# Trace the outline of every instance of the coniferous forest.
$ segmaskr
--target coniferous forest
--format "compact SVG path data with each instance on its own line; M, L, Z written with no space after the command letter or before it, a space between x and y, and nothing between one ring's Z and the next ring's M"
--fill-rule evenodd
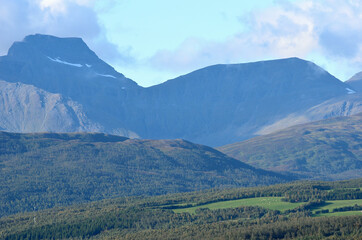
M173 194L151 197L127 197L76 205L69 207L61 207L34 212L22 213L0 218L0 239L7 239L360 239L362 232L362 179L348 181L330 182L307 181L275 185L264 187L242 188L223 190L214 189L180 194Z

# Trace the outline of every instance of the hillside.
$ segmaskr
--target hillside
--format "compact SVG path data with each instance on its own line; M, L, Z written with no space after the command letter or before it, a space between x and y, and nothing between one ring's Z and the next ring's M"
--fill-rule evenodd
M247 139L259 135L282 129L295 123L302 123L334 116L344 116L361 111L362 98L354 98L347 112L343 110L344 103L350 101L351 95L357 95L357 91L347 84L340 81L318 66L311 62L296 58L292 58L239 64L221 64L203 68L152 87L142 88L99 58L81 38L61 38L45 35L37 34L28 36L23 41L13 43L6 56L0 57L0 78L6 82L27 84L53 94L57 94L78 104L90 122L97 125L97 131L134 138L153 139L175 139L179 138L211 146L219 146ZM21 114L29 110L21 105L18 112L19 117L13 116L14 124L25 127L17 131L28 132L36 132L44 129L40 123L31 118L24 119ZM60 132L64 129L61 121L52 121L52 131ZM94 129L93 125L84 124L82 132ZM3 118L9 118L10 111L2 111ZM3 124L3 130L15 131ZM63 118L60 112L58 118Z
M23 134L0 132L0 215L32 210L33 208L40 209L123 196L138 195L153 195L206 189L217 187L221 188L243 186L269 185L290 180L277 174L254 168L237 160L231 158L211 148L182 140L134 140L123 137L100 134L73 133L69 134L44 133L34 134Z
M336 182L319 182L313 181L283 184L266 187L230 189L226 190L212 190L179 194L172 194L154 197L135 197L121 198L52 209L21 214L0 218L0 238L9 240L14 239L143 239L328 239L359 239L362 233L362 194L361 190L362 178L350 181ZM189 208L197 209L190 213Z
M298 175L302 178L329 179L344 179L362 177L362 113L354 116L334 118L295 126L270 134L253 138L246 141L235 143L217 148L226 154L242 161L256 167L281 172L288 172Z

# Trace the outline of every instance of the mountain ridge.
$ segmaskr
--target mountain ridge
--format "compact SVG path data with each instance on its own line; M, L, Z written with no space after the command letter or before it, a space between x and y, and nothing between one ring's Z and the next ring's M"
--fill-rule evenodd
M283 120L295 115L300 119L299 115L323 103L327 104L330 99L347 97L354 91L351 86L340 81L313 63L297 58L293 58L237 64L220 64L203 68L151 87L145 88L139 86L99 58L80 38L60 38L39 34L26 37L24 41L15 43L10 49L7 56L0 57L0 78L9 82L19 82L32 85L51 93L57 93L80 104L90 120L98 125L101 132L121 135L132 138L171 139L180 138L212 146L218 146L247 139L260 134L267 128L277 130L287 126ZM335 115L348 113L334 110L343 104L342 99L336 108L323 107L317 110L326 112L304 117L305 121L318 120L330 115L331 111L335 111ZM359 111L359 99L355 99L354 112Z

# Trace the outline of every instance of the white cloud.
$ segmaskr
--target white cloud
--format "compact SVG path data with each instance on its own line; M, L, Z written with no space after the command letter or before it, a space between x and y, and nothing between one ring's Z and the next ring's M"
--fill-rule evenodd
M61 13L65 13L67 9L66 5L66 1L62 0L40 0L38 3L40 8L44 11L44 10L48 9L54 14Z
M208 42L202 39L186 39L178 49L172 51L161 50L150 59L151 64L160 69L168 69L176 72L192 70L204 66L217 63L244 62L266 59L290 57L295 56L303 58L310 56L319 56L312 59L325 58L335 62L324 67L343 79L349 75L353 75L353 71L362 71L362 63L361 59L362 53L362 3L358 1L330 0L315 1L309 0L302 0L291 3L283 1L273 7L255 11L247 16L242 16L241 21L248 24L248 30L234 35L222 42ZM336 70L335 65L341 67Z
M44 11L45 10L49 9L52 14L63 14L68 10L68 6L73 3L74 3L81 6L91 6L91 4L95 1L93 0L37 0L37 4L39 5L40 9Z

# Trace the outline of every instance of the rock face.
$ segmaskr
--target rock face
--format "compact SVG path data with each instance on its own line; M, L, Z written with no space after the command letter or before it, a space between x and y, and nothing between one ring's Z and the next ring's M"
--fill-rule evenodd
M0 78L8 82L30 84L50 93L56 93L81 105L89 120L98 124L101 131L125 136L156 139L165 138L181 138L196 142L213 146L218 146L246 139L269 131L283 128L298 123L321 119L331 116L348 115L360 111L360 98L355 98L348 111L335 110L352 101L350 97L358 91L353 87L340 81L313 63L296 58L240 64L210 66L155 86L147 88L141 87L115 70L96 56L80 38L60 38L38 34L26 37L23 42L16 42L9 50L8 55L0 58ZM33 125L32 131L42 131L42 126L34 123L19 123L18 125ZM54 122L53 131L64 131L63 127ZM83 129L93 129L93 126L84 126ZM13 131L5 126L4 130ZM0 114L9 114L5 111Z
M91 121L83 110L81 105L69 99L64 98L59 94L50 93L30 85L19 83L9 83L4 81L0 81L0 113L0 128L8 131L17 132L38 132L53 131L68 132L91 131L102 131L101 126Z

